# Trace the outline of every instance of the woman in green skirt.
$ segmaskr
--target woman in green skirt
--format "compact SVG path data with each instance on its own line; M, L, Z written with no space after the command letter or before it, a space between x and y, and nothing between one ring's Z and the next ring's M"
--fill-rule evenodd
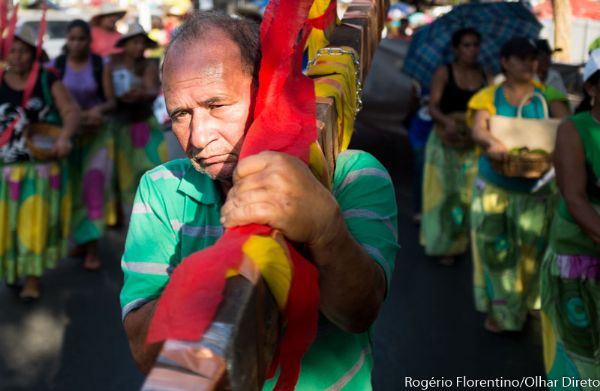
M508 41L501 49L501 64L506 80L501 84L488 87L477 93L469 103L469 114L472 118L473 138L483 152L478 162L478 176L474 183L470 217L472 249L474 265L474 290L477 309L488 314L483 327L492 332L521 331L529 310L539 309L539 267L547 245L547 237L555 203L555 185L553 181L546 182L541 178L530 178L507 176L492 167L492 160L500 162L506 159L509 152L503 141L490 134L489 123L492 116L516 117L519 104L525 100L521 116L533 119L545 117L542 99L547 102L551 117L562 117L568 114L564 95L553 89L533 81L537 58L537 48L530 39L518 37Z
M157 61L144 58L145 49L157 46L156 42L152 41L139 24L131 24L128 32L117 41L116 46L123 48L123 52L113 56L107 65L112 76L113 87L117 103L114 128L114 132L116 151L116 171L119 200L126 215L130 214L138 184L141 177L145 172L168 160L167 146L165 141L162 127L153 116L152 105L159 92L160 86Z
M453 63L439 67L434 74L431 86L429 109L435 124L426 145L423 185L423 204L420 237L427 255L438 257L440 264L449 266L453 264L455 256L462 255L468 248L468 211L470 206L472 183L477 171L477 157L465 121L468 100L492 78L488 76L479 62L480 34L471 27L454 32L452 42L455 59Z
M36 38L31 30L23 29L16 33L7 58L7 67L0 80L0 270L0 277L10 284L17 284L23 277L25 280L19 295L24 300L37 299L40 295L40 278L46 268L53 267L65 252L68 240L71 204L66 167L62 160L71 150L71 137L79 123L79 110L66 89L57 77L35 63L41 61L36 55ZM54 139L48 134L38 138L42 144L33 141L31 126L37 123L51 123L57 125L62 122L62 127Z
M572 116L559 127L554 156L557 182L562 197L554 214L548 250L542 264L541 279L542 318L545 363L548 380L556 381L556 386L550 389L563 389L563 378L581 380L593 379L597 383L567 388L572 389L597 390L600 386L600 165L600 48L592 52L584 71L584 87L594 103L591 109Z
M67 27L66 53L55 59L52 64L59 70L63 83L77 102L82 110L80 129L74 140L74 147L69 157L69 170L73 193L72 238L76 246L70 254L84 256L83 268L92 271L96 270L102 265L98 255L98 240L102 235L106 224L115 222L112 188L114 145L112 132L106 116L115 106L111 75L103 64L102 58L91 53L91 33L89 25L84 20L73 20Z

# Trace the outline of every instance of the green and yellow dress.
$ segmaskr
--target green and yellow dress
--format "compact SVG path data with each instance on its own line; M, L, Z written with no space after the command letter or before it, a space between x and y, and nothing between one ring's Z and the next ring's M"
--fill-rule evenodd
M503 176L494 170L489 159L483 155L479 159L479 171L473 187L470 222L471 226L471 244L474 267L474 292L476 309L487 313L502 330L521 331L529 309L539 309L539 274L541 261L547 248L549 229L556 201L556 184L551 181L537 189L538 179ZM517 107L510 104L506 99L503 85L488 86L475 95L469 103L469 113L479 110L487 110L490 114L511 117L517 117ZM537 97L523 107L523 118L544 118L543 104ZM565 100L564 96L551 87L535 84L535 92L542 94L546 101Z
M22 104L23 90L13 90L3 79L0 88L0 132L6 132L9 125L17 119L12 135L8 141L0 147L0 278L11 284L22 277L31 276L40 277L46 268L54 267L56 263L65 253L68 244L71 206L67 166L64 162L55 160L45 161L36 160L27 145L25 135L26 126L34 122L52 122L58 120L50 91L57 78L42 70L25 110Z
M550 236L549 248L542 263L541 278L542 319L545 364L548 380L557 380L557 386L550 389L561 389L563 376L569 379L595 379L600 381L600 243L594 242L575 222L568 211L565 201L561 199L554 215ZM600 214L600 126L593 118L590 112L584 112L570 117L576 128L583 146L586 164L587 182L586 194L596 212ZM597 390L591 386L566 388L574 389Z

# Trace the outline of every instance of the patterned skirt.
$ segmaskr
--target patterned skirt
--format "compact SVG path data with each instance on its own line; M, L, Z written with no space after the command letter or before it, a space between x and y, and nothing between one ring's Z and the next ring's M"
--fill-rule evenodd
M69 189L68 172L65 162L21 162L10 164L0 164L1 175L0 180L0 278L11 284L19 278L27 276L41 276L46 268L52 268L65 253L70 232L71 196Z
M550 225L556 202L555 183L550 183L534 194L513 192L498 187L477 177L473 190L473 198L471 210L471 242L474 277L474 293L476 307L479 311L488 313L503 330L520 331L526 319L528 310L539 309L539 287L540 265L547 247Z
M561 387L563 378L580 380L593 379L600 381L600 244L593 241L568 214L563 208L564 203L554 216L550 237L550 245L542 264L541 279L542 326L545 366L548 380L556 381ZM598 389L598 387L589 387L583 386L570 389ZM600 215L600 205L592 205ZM553 389L563 389L557 386Z
M135 122L117 122L114 128L114 134L116 146L116 166L118 194L123 208L127 215L131 211L137 188L142 175L147 171L163 163L168 161L168 152L162 127L153 116L143 121Z
M425 153L425 164L423 182L423 204L420 237L421 244L425 247L426 254L432 256L460 255L467 250L469 239L469 213L473 183L475 177L477 173L477 155L474 148L457 149L443 145L435 130L429 136Z
M69 157L69 169L73 192L72 238L76 244L82 244L101 238L106 225L111 225L116 223L115 198L112 184L114 165L114 142L109 122L98 133L90 134L83 134L77 137L74 143L74 147Z

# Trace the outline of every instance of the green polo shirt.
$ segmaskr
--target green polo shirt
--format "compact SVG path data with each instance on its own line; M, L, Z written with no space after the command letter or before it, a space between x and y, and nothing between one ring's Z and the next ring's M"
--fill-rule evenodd
M120 298L123 318L131 311L160 296L173 269L186 257L213 244L224 232L219 220L222 201L216 183L194 169L187 158L166 163L146 173L141 179L134 204L122 262L122 267L125 279ZM365 152L348 150L338 156L333 183L333 193L340 206L349 230L354 238L384 271L389 289L397 248L397 211L394 190L389 174L373 156ZM321 316L317 338L303 359L297 390L325 389L332 387L354 390L370 390L372 362L370 332L355 334L342 331ZM272 380L265 385L265 389L271 389L274 384Z

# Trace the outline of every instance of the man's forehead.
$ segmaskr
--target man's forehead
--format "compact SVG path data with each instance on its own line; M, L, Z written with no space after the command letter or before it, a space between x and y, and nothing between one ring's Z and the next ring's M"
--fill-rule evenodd
M215 72L220 74L227 68L239 69L241 65L241 57L239 47L232 41L226 38L216 39L215 40L203 38L192 42L179 41L170 49L163 66L163 79L168 79L176 75L183 76L183 73L194 72L205 74L205 76L216 76Z

